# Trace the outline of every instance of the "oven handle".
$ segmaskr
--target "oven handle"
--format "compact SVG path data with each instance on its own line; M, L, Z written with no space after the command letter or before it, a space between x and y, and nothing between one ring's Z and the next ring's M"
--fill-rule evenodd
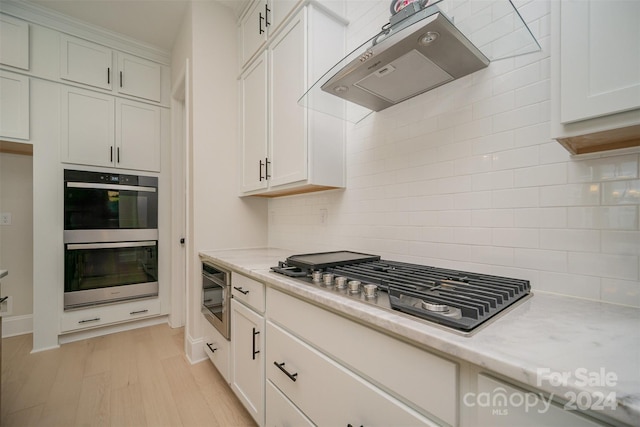
M66 184L67 188L80 188L97 189L116 190L123 191L130 190L128 191L151 192L157 192L157 188L153 187L143 186L135 186L129 185L111 184L93 183L77 182L67 182Z
M119 248L138 247L154 246L158 245L156 241L138 241L134 242L124 242L102 243L73 244L67 244L67 250L95 249Z

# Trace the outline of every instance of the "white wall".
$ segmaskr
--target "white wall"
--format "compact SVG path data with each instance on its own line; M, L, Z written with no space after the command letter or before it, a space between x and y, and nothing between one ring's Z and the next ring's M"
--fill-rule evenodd
M200 307L201 287L199 251L220 249L267 246L267 201L260 199L242 199L238 197L237 174L237 73L236 18L230 9L211 1L198 1L191 4L190 17L184 17L183 28L191 26L191 37L181 36L173 51L172 64L183 64L188 57L191 65L190 81L192 86L186 90L190 95L190 139L187 150L190 185L188 215L189 229L187 239L188 298L187 305L187 341L196 342L202 335Z
M7 330L11 320L17 316L30 319L33 312L33 203L32 195L33 191L33 156L20 154L0 153L0 212L12 213L12 225L0 226L0 268L9 270L9 275L1 280L2 284L0 296L10 296L12 300L12 312L3 318L3 329Z
M347 190L273 199L269 201L269 245L300 251L348 249L380 254L385 258L528 279L534 289L640 307L640 290L639 149L573 158L550 135L550 113L549 2L539 0L518 2L519 10L543 48L542 52L495 62L485 69L373 115L349 128L347 140ZM388 1L348 1L348 11L353 37L361 42L374 17L378 29L388 18ZM321 208L329 211L327 224L321 223Z

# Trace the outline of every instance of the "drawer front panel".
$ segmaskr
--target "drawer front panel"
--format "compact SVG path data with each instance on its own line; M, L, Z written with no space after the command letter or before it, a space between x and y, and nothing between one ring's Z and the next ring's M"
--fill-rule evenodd
M288 398L269 381L267 381L266 390L266 426L280 426L313 427L314 425Z
M458 390L458 365L420 349L288 295L269 287L267 296L268 304L268 317L296 335L303 337L316 346L354 369L369 379L388 388L427 413L453 425L457 424ZM393 360L393 369L380 369L388 364ZM413 381L405 381L409 377Z
M148 300L81 310L68 312L64 313L61 319L61 332L68 332L76 330L87 329L100 326L140 319L160 314L161 305L157 298Z
M251 307L260 313L264 313L265 309L265 287L263 283L259 282L240 274L232 273L231 284L232 282L232 294L235 299Z
M356 425L377 426L404 425L436 425L346 369L272 323L267 322L268 345L267 350L267 378L317 425Z

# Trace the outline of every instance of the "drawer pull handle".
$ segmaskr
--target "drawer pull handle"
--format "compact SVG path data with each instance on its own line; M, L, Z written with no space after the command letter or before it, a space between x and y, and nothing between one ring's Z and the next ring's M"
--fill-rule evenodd
M98 317L90 319L88 319L79 321L78 323L81 324L91 322L99 321L101 319Z
M130 312L130 315L133 315L147 313L148 311L148 309L146 309L142 310L134 311Z
M212 353L216 353L214 352L218 349L217 348L213 348L211 343L206 343L207 347L209 348Z
M253 336L252 355L252 359L255 360L256 358L256 354L260 353L260 351L258 350L256 350L256 334L257 336L260 332L261 331L256 331L256 328L253 328Z
M283 363L279 363L276 361L274 361L274 365L276 366L284 373L294 382L298 379L297 378L298 373L292 373L288 372L284 367L285 365L284 361Z
M247 295L249 292L249 290L244 291L242 287L235 287L233 288L244 295Z

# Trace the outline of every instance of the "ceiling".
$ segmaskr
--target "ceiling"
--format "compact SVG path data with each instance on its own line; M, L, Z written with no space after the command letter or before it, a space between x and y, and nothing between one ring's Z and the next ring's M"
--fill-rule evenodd
M42 6L93 25L122 34L167 51L171 50L181 25L184 13L190 0L25 0L36 5ZM237 17L250 0L211 0L222 4L232 9Z

